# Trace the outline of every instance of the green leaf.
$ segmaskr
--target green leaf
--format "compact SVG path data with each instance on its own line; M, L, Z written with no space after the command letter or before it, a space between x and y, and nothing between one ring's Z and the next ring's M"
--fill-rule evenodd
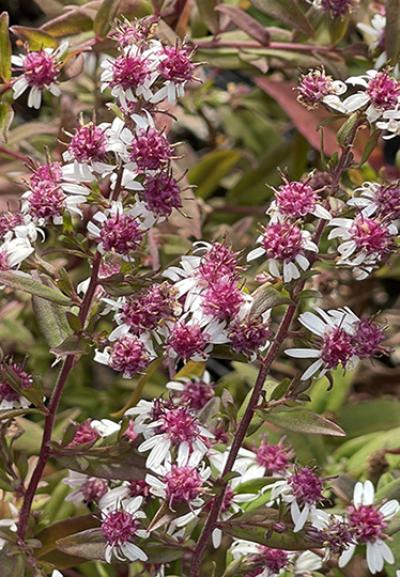
M386 25L384 34L385 46L388 59L390 59L393 66L397 64L400 53L400 0L386 0L385 7Z
M30 27L22 26L12 26L11 31L25 42L27 42L31 50L39 50L45 48L55 48L58 46L58 42L48 33L40 29Z
M17 555L15 551L7 551L6 548L0 551L0 557L1 577L23 577L27 574L25 572L26 566L26 562L25 558L21 555Z
M94 31L97 36L104 39L107 35L112 25L113 21L117 14L120 3L120 0L103 0L103 1L98 11L94 21Z
M41 30L46 32L56 38L62 38L68 36L80 34L84 32L92 30L93 26L93 21L82 8L73 8L67 12L47 22L42 26Z
M253 301L249 313L249 318L257 317L261 315L269 309L270 309L283 304L290 304L290 299L268 283L265 283L255 290L253 294L252 293Z
M302 10L299 6L296 0L251 0L251 2L257 9L294 29L302 32L308 36L314 36L314 31L309 21Z
M356 404L345 404L338 414L338 422L346 431L348 437L354 437L374 432L388 430L400 426L400 401L394 398L383 398L360 402Z
M148 556L148 563L160 564L169 563L178 559L182 558L185 554L185 549L183 548L174 547L163 544L151 542L144 541L144 542L140 544L140 548L143 549Z
M7 142L9 129L12 123L14 116L14 112L12 106L7 102L0 102L0 142Z
M19 409L1 410L0 413L0 421L5 420L13 419L19 416L21 416L27 414L38 414L42 412L37 409L25 408L27 409Z
M221 181L231 170L238 162L241 156L239 152L235 150L218 150L205 155L188 173L188 179L191 184L196 186L196 196L205 199L212 195L219 185Z
M106 544L105 539L100 529L95 528L82 531L58 540L57 543L57 548L69 555L83 559L105 561L105 550Z
M264 411L265 420L283 429L290 431L309 434L314 434L336 436L345 436L346 434L342 428L334 422L308 410L296 408L279 409L270 411Z
M12 50L11 43L9 35L9 16L7 12L0 13L0 77L4 82L8 82L11 78L12 71L11 70L11 60Z
M63 307L35 296L33 296L32 302L35 315L41 331L50 349L57 349L72 333Z
M376 496L377 501L385 499L385 500L396 499L400 499L400 479L395 479L385 485L377 491Z
M356 111L355 113L351 114L348 119L344 122L337 132L337 139L340 145L344 148L348 146L352 141L353 137L354 129L359 122L359 115Z
M130 446L128 449L119 451L115 449L111 452L105 452L100 449L89 452L84 456L66 455L55 456L63 467L95 477L107 479L127 480L142 479L146 476L145 459L143 456L135 453Z
M39 557L45 556L48 552L57 547L57 541L61 539L81 532L84 530L92 529L98 526L99 521L93 515L85 515L67 519L51 525L47 527L36 536L42 544L42 547L38 550L37 555Z
M196 0L197 7L201 18L211 32L215 35L219 30L219 18L218 13L216 9L218 4L218 0Z
M30 275L19 272L12 272L6 271L4 272L0 272L0 285L2 284L10 288L34 295L60 305L67 306L71 305L71 300L57 289L46 285L33 279Z
M51 18L59 15L64 12L64 6L56 0L33 0L39 7L45 15Z

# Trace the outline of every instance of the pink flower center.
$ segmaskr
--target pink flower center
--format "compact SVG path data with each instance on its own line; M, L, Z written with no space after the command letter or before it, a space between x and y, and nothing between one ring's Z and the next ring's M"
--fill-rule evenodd
M2 239L8 232L13 230L17 226L22 225L24 221L22 215L19 213L14 213L7 211L0 214L0 239Z
M11 267L8 255L7 254L5 251L0 250L0 271L6 271L10 269Z
M293 494L298 502L302 504L314 504L320 501L322 497L322 481L314 472L311 468L306 467L302 467L290 476L288 481L292 488Z
M378 189L375 196L376 203L378 204L379 210L379 214L383 217L391 217L392 219L396 219L400 218L400 187L395 185L391 186L383 186L381 185Z
M129 482L129 493L131 497L141 496L144 497L148 497L150 493L150 487L145 480L134 480Z
M266 473L276 473L283 472L287 469L289 462L289 454L282 444L271 445L262 440L262 442L256 452L256 460L258 464L266 468Z
M47 164L41 165L36 168L32 174L30 178L31 187L34 188L38 186L40 187L45 186L52 188L60 184L62 177L61 164L57 162L53 162Z
M313 70L303 76L297 88L298 100L308 108L315 108L318 104L322 102L323 98L331 92L332 84L332 78L326 75L323 70Z
M340 362L344 367L346 364L354 354L354 350L352 338L349 334L342 329L337 327L324 336L324 340L321 352L321 357L328 369L335 368Z
M162 166L168 163L172 155L172 150L167 138L156 130L151 128L139 132L132 143L130 154L131 158L137 165L138 169L143 171L150 170L158 170Z
M180 467L173 465L170 471L165 475L164 480L166 487L167 498L170 503L177 502L188 502L197 498L201 494L203 481L200 475L196 469L189 467Z
M55 81L59 73L59 69L52 56L47 53L43 50L31 52L26 55L23 64L24 74L29 85L41 89L47 87Z
M387 524L381 512L377 508L372 505L363 505L358 508L351 506L348 508L349 526L357 540L363 542L373 542L382 537Z
M159 285L155 284L146 291L132 297L128 297L122 308L121 315L121 319L131 328L132 332L138 333L144 330L154 330L162 320L174 318L177 307L177 302L175 293L167 283Z
M263 233L262 244L268 258L272 258L284 261L293 261L302 251L302 234L300 228L293 224L285 223L275 223L265 228Z
M387 72L378 72L375 77L368 81L367 93L369 94L372 103L376 108L386 110L395 108L398 102L400 94L400 83L394 78L390 77Z
M285 215L292 218L298 218L303 217L311 213L314 209L316 204L319 199L312 187L307 184L301 182L293 181L282 185L276 195L276 202L280 212Z
M80 490L83 495L85 502L89 503L93 502L97 502L106 494L108 487L107 481L93 477L87 480L82 486Z
M263 546L261 546L260 556L262 557L266 569L268 569L272 574L277 574L288 565L289 559L288 553L286 551L279 549L275 549Z
M181 394L181 398L182 402L189 405L189 407L195 410L199 410L204 407L209 400L214 397L215 394L212 385L203 381L199 380L193 380L186 383L184 390Z
M93 122L77 129L71 140L68 150L78 162L86 162L94 160L100 160L104 158L106 151L107 138L103 129L94 125Z
M259 348L265 345L270 335L270 330L264 323L261 318L253 318L241 321L237 320L232 323L230 327L229 339L234 350L248 356L250 356L257 352Z
M86 420L78 426L78 427L71 442L68 445L68 447L75 447L86 444L93 443L99 439L99 435L96 430L91 427L91 420Z
M3 401L11 402L15 402L19 400L20 396L8 383L4 382L0 382L0 400ZM0 270L4 270L1 267L0 268Z
M229 277L235 274L237 267L237 255L228 247L220 243L216 243L203 255L201 264L199 268L199 274L201 279L211 283L216 281L222 277Z
M141 372L148 366L150 359L149 355L143 342L135 336L131 335L128 335L115 342L112 346L110 361L110 366L115 370L130 375Z
M101 530L106 540L109 545L118 546L127 543L136 533L139 527L139 522L128 512L122 510L120 511L110 512L103 521L101 526Z
M198 421L187 409L183 407L169 409L163 413L160 419L162 422L159 427L160 432L167 434L167 435L173 444L179 444L185 442L192 442L199 438L200 432Z
M137 218L127 214L117 214L119 215L109 217L101 226L100 238L105 251L114 251L120 254L125 255L134 250L137 249L142 239L142 233L140 229L140 223Z
M164 55L167 57L161 61L159 65L159 69L160 75L165 79L177 83L181 83L192 79L194 66L191 62L186 48L170 47L164 47Z
M64 209L65 195L61 189L57 187L53 187L48 184L44 184L41 186L35 186L27 199L29 204L29 211L31 215L37 218L49 219L54 217L58 217L62 215Z
M356 244L358 249L364 250L368 254L378 253L382 256L389 251L392 245L392 241L387 228L378 221L361 216L355 219L350 231L351 236Z
M370 358L379 352L381 344L385 338L384 330L370 319L361 319L356 327L353 340L354 342L355 354L360 358Z
M152 211L155 215L168 217L171 213L173 208L180 208L182 205L181 196L181 192L177 182L171 175L162 172L155 175L147 176L144 182L144 189L141 194L149 210Z
M201 355L208 344L206 335L202 331L201 327L196 324L186 324L183 322L178 322L173 326L168 340L168 344L175 352L178 356L185 360L189 359L195 355Z
M243 297L234 280L227 277L221 277L211 284L204 293L202 307L205 313L220 320L228 320L237 314L243 301Z
M119 86L125 90L138 88L148 80L150 76L150 70L148 64L145 59L137 56L120 56L112 63L112 73L113 75L111 83L111 87Z

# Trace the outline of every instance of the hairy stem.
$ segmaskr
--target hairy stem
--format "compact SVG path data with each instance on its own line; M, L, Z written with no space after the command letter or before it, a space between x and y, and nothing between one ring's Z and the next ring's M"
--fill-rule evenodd
M304 288L307 280L301 279L296 285L293 292L293 303L289 305L283 317L271 346L262 361L256 381L248 405L235 435L221 478L222 491L214 500L210 511L194 552L190 573L190 577L198 577L203 557L213 531L217 524L219 514L228 482L223 478L232 471L236 458L246 436L248 428L251 422L261 394L265 380L274 361L279 354L281 347L289 332L297 311L298 303L298 297ZM354 127L349 138L349 144L342 151L339 161L332 171L332 181L330 188L333 194L337 191L341 177L352 161L352 154L351 149L359 126L358 122ZM318 245L325 226L325 221L321 220L316 229L313 241ZM311 255L309 259L311 264L317 259L316 255Z

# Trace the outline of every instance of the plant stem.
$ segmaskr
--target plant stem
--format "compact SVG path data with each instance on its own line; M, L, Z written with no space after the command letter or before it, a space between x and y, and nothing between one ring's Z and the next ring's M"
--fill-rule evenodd
M51 396L45 421L42 441L38 460L27 488L25 494L19 517L17 532L21 546L24 542L27 526L34 497L39 483L51 452L50 445L53 428L58 408L66 382L74 365L75 358L75 354L69 354L65 358L56 383ZM88 316L98 283L99 272L101 261L101 254L96 252L93 262L89 285L80 307L79 316L82 331ZM114 189L111 196L111 200L116 200L119 194L122 182L123 168L121 167L118 172Z
M196 41L196 46L200 49L218 48L257 49L265 49L284 50L302 52L318 52L334 54L338 54L337 49L327 46L320 46L309 44L303 44L283 42L270 42L267 46L254 41L221 41L217 39L213 40Z
M288 334L297 311L298 303L298 297L304 288L307 280L301 279L296 285L293 292L293 303L288 306L271 346L261 363L258 375L248 405L235 435L221 478L222 489L220 494L215 497L210 511L194 552L190 573L190 577L198 577L202 560L212 533L217 523L225 492L228 482L223 479L232 469L258 404L265 380L273 362L278 355L282 345ZM332 172L332 182L330 187L334 194L337 190L343 173L351 163L352 157L351 149L360 121L353 126L348 145L343 149L339 160ZM318 245L326 223L321 219L314 234L314 242ZM316 255L310 255L309 260L311 265L316 261Z

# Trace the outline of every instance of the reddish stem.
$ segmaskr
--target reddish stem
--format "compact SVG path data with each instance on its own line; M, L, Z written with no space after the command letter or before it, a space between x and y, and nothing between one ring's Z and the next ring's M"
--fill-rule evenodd
M222 490L220 494L214 498L213 504L193 554L193 559L190 572L190 577L198 577L202 560L212 533L217 523L225 492L228 482L223 479L233 468L236 458L246 436L248 428L251 422L261 394L265 380L273 362L280 352L281 347L289 332L298 307L298 297L304 288L306 280L302 278L295 287L292 295L294 302L287 309L270 348L262 361L253 391L247 407L236 433L221 477ZM353 128L349 137L348 144L342 151L339 161L332 173L331 192L335 193L338 189L341 176L351 163L352 158L351 147L361 120ZM318 246L320 241L326 222L322 219L315 230L314 241ZM314 253L309 258L310 264L314 263L317 257Z

